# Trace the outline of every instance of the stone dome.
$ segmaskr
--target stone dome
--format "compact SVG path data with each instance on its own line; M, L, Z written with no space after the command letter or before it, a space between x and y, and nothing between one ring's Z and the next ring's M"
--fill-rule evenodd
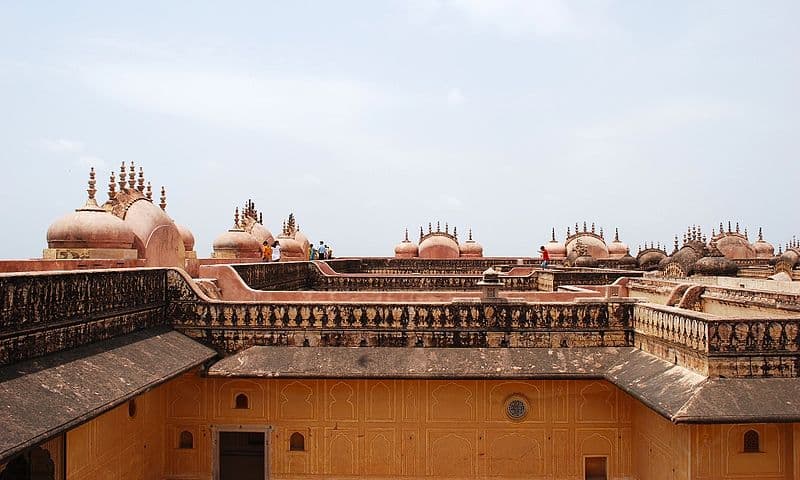
M636 260L639 269L648 271L658 269L659 263L667 257L664 251L652 248L644 250L637 255Z
M183 242L185 251L189 252L193 250L195 243L195 239L191 231L186 226L175 223Z
M419 245L419 258L447 259L459 258L460 254L459 245L451 235L440 232L435 232L429 234L423 238Z
M638 264L637 260L628 253L626 253L618 259L618 266L624 268L637 268Z
M693 273L703 275L712 275L719 276L736 275L739 269L738 265L729 259L723 256L708 256L700 259L693 265Z
M758 240L753 244L753 249L755 253L756 258L761 259L772 259L775 255L775 250L774 246L770 243L763 240L762 230L763 229L759 228Z
M727 258L732 259L751 259L756 257L756 253L753 246L745 237L746 236L736 233L726 233L715 239L717 249Z
M549 242L544 245L545 249L548 253L551 259L561 259L566 258L567 252L565 244L556 240L555 235L555 229L553 229L551 239Z
M275 239L272 233L260 223L257 222L252 224L249 233L257 240L259 244L263 244L264 241L266 241L271 245Z
M213 242L214 258L260 258L261 254L261 244L251 235L240 229L232 229L217 237Z
M576 258L573 263L573 267L597 267L598 263L597 259L589 255L581 255Z
M585 246L589 255L595 259L608 258L609 254L608 247L602 238L594 234L587 232L582 232L577 235L570 237L566 244L566 251L568 256L575 247L578 240Z
M84 206L56 220L47 230L47 236L48 247L52 249L67 248L96 249L132 249L136 240L135 233L130 226L118 217L102 208L95 201L96 183L94 168L90 169L88 187L88 198Z
M624 256L629 254L629 249L627 245L623 243L619 240L618 232L615 228L615 238L611 243L607 245L608 254L610 258L621 258Z
M135 237L134 233L124 221L99 207L93 199L83 207L56 220L47 230L47 242L49 248L132 249Z
M405 233L405 237L403 241L394 247L395 257L400 258L412 258L417 257L419 252L419 248L417 244L410 241L408 235L408 230L406 229Z
M474 258L478 258L483 257L483 248L480 244L473 240L472 235L471 228L469 231L468 240L459 246L460 257Z
M275 239L279 242L281 249L281 261L301 261L309 259L307 255L303 250L303 247L301 243L290 236L282 234Z
M300 244L303 252L306 252L306 257L308 253L310 246L310 242L306 236L298 227L294 235L294 239Z

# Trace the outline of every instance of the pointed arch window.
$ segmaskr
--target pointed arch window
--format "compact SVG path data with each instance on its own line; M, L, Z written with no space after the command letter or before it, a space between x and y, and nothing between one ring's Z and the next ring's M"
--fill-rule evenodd
M745 432L743 439L743 453L760 453L760 442L759 433L754 430L749 430Z

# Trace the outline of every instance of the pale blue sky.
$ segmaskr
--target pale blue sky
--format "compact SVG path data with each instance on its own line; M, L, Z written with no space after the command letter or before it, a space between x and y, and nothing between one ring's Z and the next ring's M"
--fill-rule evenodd
M796 209L799 173L800 77L800 1L644 1L424 0L403 2L134 2L123 8L115 2L5 2L0 4L0 143L4 178L0 258L40 257L49 223L83 204L88 166L97 168L102 202L108 176L123 160L141 165L154 187L168 186L168 214L194 231L199 256L209 257L212 239L230 227L234 207L251 197L264 212L265 225L275 233L291 211L312 241L325 240L341 255L391 255L407 226L414 237L420 225L441 219L465 232L470 227L488 255L532 255L554 225L561 240L567 226L588 220L619 234L632 247L649 240L669 243L691 223L709 230L721 221L738 221L753 234L763 225L766 238L777 245L798 234Z

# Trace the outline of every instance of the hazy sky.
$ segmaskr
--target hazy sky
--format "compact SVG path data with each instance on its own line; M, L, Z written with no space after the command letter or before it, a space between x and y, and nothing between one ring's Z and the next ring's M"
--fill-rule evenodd
M721 221L738 221L753 234L761 225L768 240L783 244L797 232L800 131L800 1L600 1L472 0L388 1L367 0L359 2L129 2L2 2L0 6L0 154L3 169L1 258L40 257L49 223L83 204L89 165L98 169L99 199L105 202L108 176L123 161L136 161L156 188L167 185L169 215L195 232L198 255L208 257L213 239L231 226L234 207L252 198L264 213L265 225L276 234L290 211L312 241L326 240L338 255L391 255L406 226L415 237L421 225L439 220L472 231L488 255L532 255L555 225L559 239L574 222L595 221L633 247L650 240L669 243L691 223L709 230Z

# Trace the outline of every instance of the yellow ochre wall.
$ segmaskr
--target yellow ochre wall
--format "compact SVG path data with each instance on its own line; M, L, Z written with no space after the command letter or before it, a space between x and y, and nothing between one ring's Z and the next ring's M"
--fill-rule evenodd
M120 479L125 480L162 478L164 453L164 424L165 386L161 386L135 398L136 412L134 417L129 417L129 408L127 402L89 422L67 432L66 443L68 480L101 480Z
M631 478L631 398L606 381L356 380L282 380L202 379L189 375L168 384L166 478L210 478L212 466L210 425L254 424L272 426L269 466L272 478L351 478L355 476L377 478L395 477L418 478L434 476L468 478L499 476L507 478L583 478L583 455L607 455L610 478ZM529 401L529 414L521 421L511 421L506 415L506 401L512 394L522 395ZM305 435L306 452L289 451L289 436L295 431ZM190 431L196 440L194 450L177 449L181 430ZM246 393L251 401L249 410L234 409L234 397L240 393Z
M674 425L609 383L601 380L538 380L534 381L490 380L370 380L210 379L191 372L136 398L137 415L129 419L127 403L67 433L67 478L71 480L100 479L211 479L212 462L212 425L271 426L269 462L270 478L492 478L583 479L583 456L608 456L609 479L671 480L676 479L792 479L800 469L800 424L708 425ZM527 399L530 411L522 421L511 421L506 414L506 401L515 394ZM743 434L751 428L760 433L761 453L743 453ZM289 451L289 436L296 431L304 434L306 451ZM180 431L192 432L194 448L179 448ZM249 398L249 409L234 409L235 396L244 392Z

